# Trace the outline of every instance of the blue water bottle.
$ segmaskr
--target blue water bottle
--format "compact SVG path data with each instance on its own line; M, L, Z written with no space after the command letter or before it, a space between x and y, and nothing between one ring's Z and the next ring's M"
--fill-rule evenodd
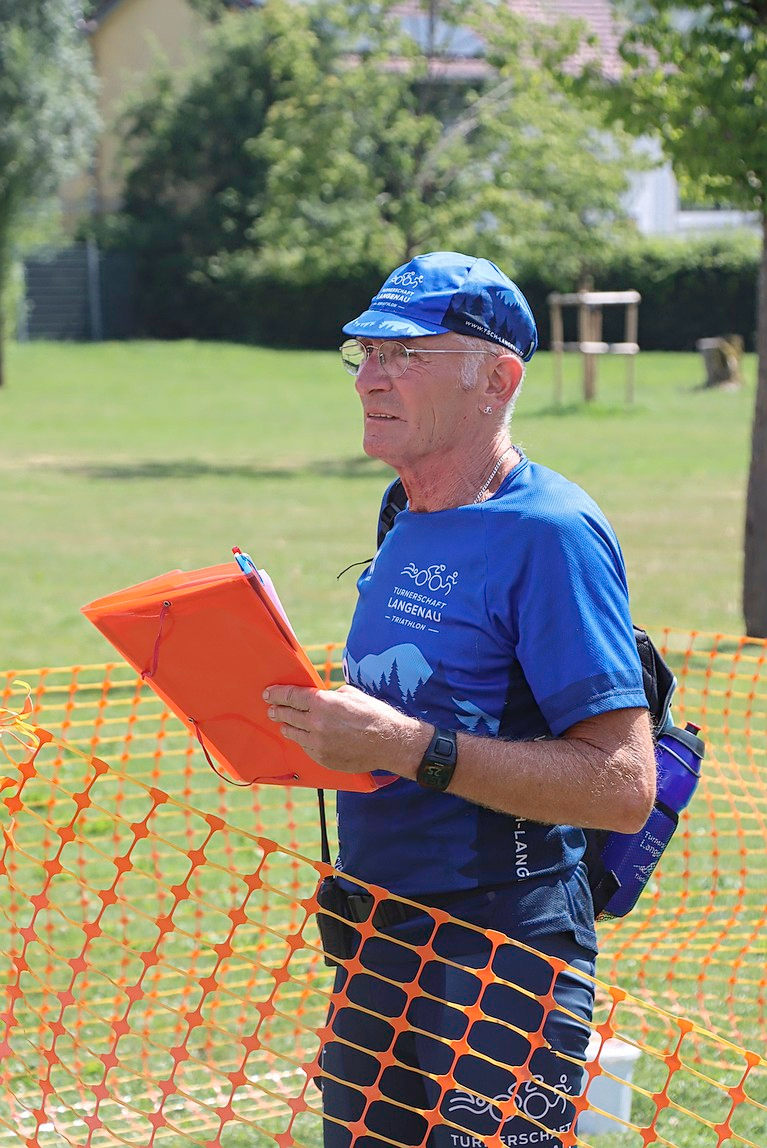
M656 745L657 787L654 807L642 830L634 834L611 833L606 839L602 851L602 860L606 868L613 873L620 886L605 905L604 916L623 917L633 908L677 827L679 815L689 803L699 782L701 761L704 755L704 743L697 735L700 727L688 722L685 728L672 727L663 732Z

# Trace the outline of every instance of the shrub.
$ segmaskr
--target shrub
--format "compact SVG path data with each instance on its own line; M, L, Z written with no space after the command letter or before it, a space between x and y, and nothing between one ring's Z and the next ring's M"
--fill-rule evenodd
M755 348L757 282L759 266L759 236L750 232L730 232L701 236L662 236L638 238L630 246L595 265L594 290L638 290L642 297L639 313L639 344L645 350L693 350L698 338L737 333L743 337L747 351ZM575 291L577 284L555 280L549 267L529 268L519 277L539 322L542 346L548 346L550 338L547 296L550 291ZM603 312L605 340L623 341L623 307L605 307ZM571 310L569 318L574 338L575 319Z

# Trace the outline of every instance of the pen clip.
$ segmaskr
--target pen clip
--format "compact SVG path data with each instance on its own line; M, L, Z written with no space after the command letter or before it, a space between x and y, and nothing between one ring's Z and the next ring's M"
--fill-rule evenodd
M240 548L235 546L231 548L235 559L241 571L248 576L255 575L263 585L263 580L253 560L248 553L242 552Z

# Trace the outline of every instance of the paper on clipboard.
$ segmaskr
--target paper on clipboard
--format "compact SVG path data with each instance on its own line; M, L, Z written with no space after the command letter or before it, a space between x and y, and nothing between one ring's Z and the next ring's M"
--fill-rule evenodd
M225 778L240 784L278 784L363 792L377 789L380 783L368 773L350 774L319 766L296 743L286 739L266 715L263 690L274 683L325 687L299 642L268 575L248 576L231 562L191 571L176 570L83 605L82 612L136 670L164 702L198 738Z

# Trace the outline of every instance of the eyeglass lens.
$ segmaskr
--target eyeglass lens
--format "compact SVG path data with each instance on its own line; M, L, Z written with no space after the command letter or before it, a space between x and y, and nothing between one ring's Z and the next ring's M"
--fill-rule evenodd
M370 354L377 354L381 366L387 375L394 378L401 376L407 370L410 354L409 350L400 342L387 342L380 346L377 350L365 347L360 341L353 339L344 343L340 349L343 365L350 374L356 375L367 360Z

